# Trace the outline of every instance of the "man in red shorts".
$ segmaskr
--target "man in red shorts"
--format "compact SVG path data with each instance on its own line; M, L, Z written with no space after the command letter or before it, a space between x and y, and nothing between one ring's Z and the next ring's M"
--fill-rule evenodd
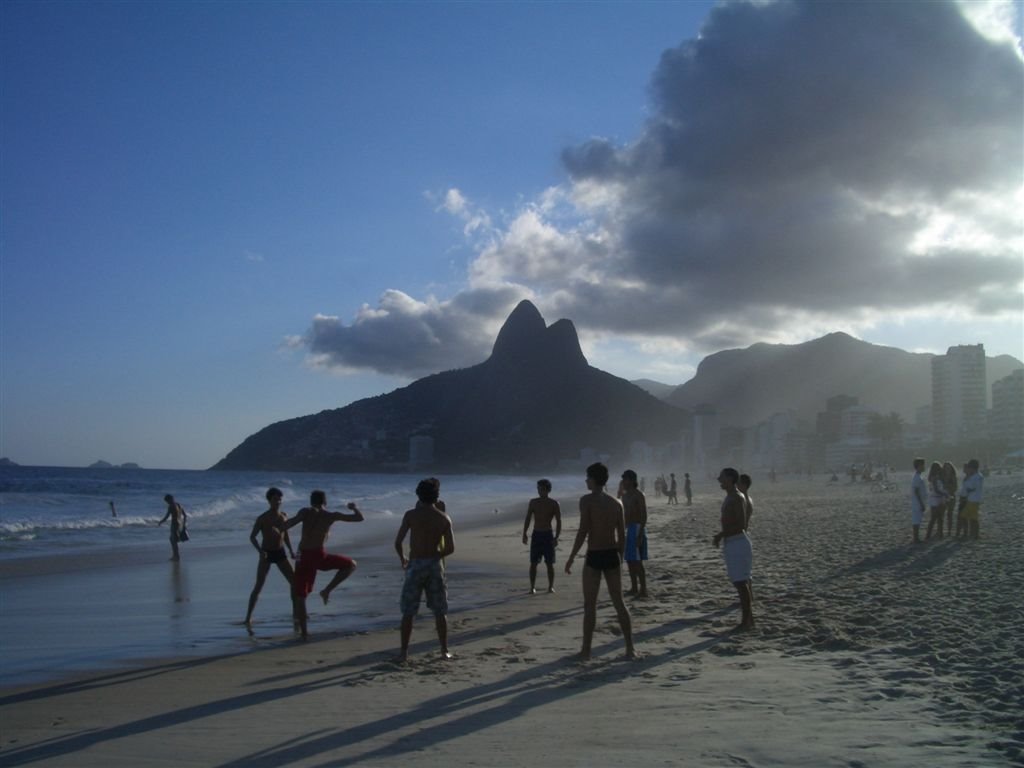
M347 505L352 514L332 512L326 509L326 494L320 490L314 490L310 497L310 507L304 508L284 524L282 531L302 523L299 560L296 564L293 585L293 593L296 615L300 628L302 639L308 639L307 624L306 597L312 592L317 571L337 571L332 580L319 594L326 605L332 590L352 574L357 566L357 562L347 556L326 553L325 544L330 528L334 522L361 522L365 518L353 502Z

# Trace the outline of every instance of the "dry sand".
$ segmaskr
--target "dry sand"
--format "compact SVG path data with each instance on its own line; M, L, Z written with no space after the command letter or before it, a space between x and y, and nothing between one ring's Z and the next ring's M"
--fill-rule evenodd
M574 663L582 627L579 575L558 573L555 594L525 595L527 565L519 519L459 535L448 573L451 583L473 581L489 594L488 606L450 615L454 662L438 662L431 618L422 614L414 630L411 663L393 664L398 630L341 636L313 623L314 639L305 645L286 637L261 638L257 650L239 655L175 660L49 684L0 690L0 765L91 766L518 766L526 763L565 766L999 766L1024 764L1024 659L1021 545L1024 522L1024 486L1019 477L991 477L986 485L981 541L910 544L908 475L897 492L872 493L866 486L828 485L822 479L754 484L755 632L730 633L740 614L718 553L708 542L717 525L719 492L700 487L692 508L651 499L649 582L652 598L630 601L641 660L627 662L611 605L601 601L592 662ZM560 493L567 524L558 556L565 558L575 530L575 494ZM490 560L498 577L478 576Z

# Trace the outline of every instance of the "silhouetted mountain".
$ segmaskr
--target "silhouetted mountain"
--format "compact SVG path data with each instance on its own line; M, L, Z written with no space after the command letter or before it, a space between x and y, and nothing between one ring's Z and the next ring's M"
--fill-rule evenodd
M498 334L490 358L477 366L431 375L390 393L358 401L345 407L279 422L252 435L215 465L214 469L345 471L405 469L408 464L410 437L423 436L434 439L432 469L448 471L549 471L560 459L577 456L584 448L625 456L633 440L662 443L678 440L689 423L689 413L664 402L626 381L589 366L580 348L576 330L569 320L560 320L548 327L534 305L524 300L515 308Z
M692 408L705 403L716 407L720 424L750 427L777 412L791 409L812 422L830 396L842 394L858 397L861 404L882 412L897 411L908 421L913 421L915 408L931 403L931 361L934 355L929 353L914 353L861 341L843 333L833 333L798 345L755 344L747 348L723 351L709 356L701 362L694 378L677 388L666 400L680 407ZM995 380L1024 365L1013 357L1003 355L987 359L987 391Z
M6 457L2 457L4 458L0 458L0 466L9 467L15 467L20 466L15 462Z
M656 397L663 400L667 400L670 395L677 389L677 385L667 384L653 380L647 379L637 379L630 382Z

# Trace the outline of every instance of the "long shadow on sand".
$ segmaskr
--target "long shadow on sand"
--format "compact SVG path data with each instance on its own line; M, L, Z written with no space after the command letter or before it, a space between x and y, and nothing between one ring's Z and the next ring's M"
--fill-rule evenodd
M358 726L329 732L314 731L223 765L228 766L278 766L390 734L440 716L454 718L448 727L399 737L394 742L361 755L327 762L323 765L345 766L379 755L402 755L474 730L482 729L539 706L635 675L639 669L649 669L711 648L727 636L721 635L632 662L599 660L582 666L566 658L538 665L528 665L501 681L439 696L392 716ZM356 670L348 674L324 674L324 668L316 669L317 678L296 684L295 675L280 677L281 685L271 689L245 693L117 725L60 737L0 751L0 766L18 766L69 754L114 740L186 724L223 713L301 696L309 692L344 684L369 683L380 674L380 663L373 668ZM542 614L522 621L493 625L470 634L476 639L503 635L552 621L552 614ZM678 632L707 620L705 615L666 623L635 634L637 643ZM162 666L148 674L161 674L213 661L209 659ZM122 674L91 681L90 687L98 688L127 681ZM595 656L621 649L620 638L594 648ZM72 685L47 688L50 696L86 689ZM379 661L381 654L377 652L347 661L346 665ZM418 645L430 649L435 644L425 641ZM558 612L563 616L580 610L574 609Z
M304 742L294 738L273 748L262 750L222 764L216 768L241 768L245 766L279 766L291 762L311 759L323 754L411 729L411 733L397 737L389 743L350 757L328 759L316 767L351 766L373 758L392 757L399 761L404 755L426 749L454 738L506 722L529 711L636 675L640 672L707 650L725 639L725 634L632 661L619 657L611 660L601 659L584 664L574 663L571 656L538 665L531 665L499 681L436 697L388 717L328 734L310 733ZM637 644L668 635L704 621L706 617L681 619L635 634ZM595 656L621 650L621 640L616 639L594 648ZM439 718L443 720L443 727L425 728L426 723Z

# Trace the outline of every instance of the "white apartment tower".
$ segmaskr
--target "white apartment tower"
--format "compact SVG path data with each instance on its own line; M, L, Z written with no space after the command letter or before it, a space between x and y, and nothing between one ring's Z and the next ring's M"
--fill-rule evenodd
M979 439L985 436L987 420L986 358L983 344L951 346L944 356L935 356L932 360L932 395L933 439L940 444L955 444L965 440Z

